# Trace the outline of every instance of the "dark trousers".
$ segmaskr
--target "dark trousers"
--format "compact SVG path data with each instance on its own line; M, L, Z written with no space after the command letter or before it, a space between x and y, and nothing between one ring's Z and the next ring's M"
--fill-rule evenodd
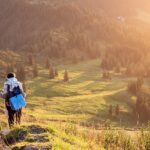
M13 127L15 121L17 123L15 124L20 124L21 123L22 109L20 109L17 111L12 110L10 106L6 106L8 113L8 121L10 129L12 127Z

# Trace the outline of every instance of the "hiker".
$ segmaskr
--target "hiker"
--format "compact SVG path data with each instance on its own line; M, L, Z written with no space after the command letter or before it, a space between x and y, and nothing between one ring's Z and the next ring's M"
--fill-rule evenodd
M7 76L6 80L4 84L4 88L2 94L1 92L1 96L5 99L6 113L8 116L8 123L10 128L12 128L14 124L15 120L16 122L16 124L20 124L21 123L22 109L21 107L19 110L13 110L10 104L10 93L13 92L14 88L18 88L23 96L24 98L25 96L25 94L23 88L22 83L17 80L15 74L13 73L9 73ZM15 119L16 117L16 121Z

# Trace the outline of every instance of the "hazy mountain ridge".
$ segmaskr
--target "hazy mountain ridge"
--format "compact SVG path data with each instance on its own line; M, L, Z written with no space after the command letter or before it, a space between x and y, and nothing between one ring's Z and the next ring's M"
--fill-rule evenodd
M114 1L106 0L83 0L85 1L79 0L63 0L59 1L53 0L45 0L41 1L37 0L26 0L26 2L29 2L31 4L40 4L51 5L55 6L67 3L72 3L77 4L81 6L83 7L81 8L89 8L93 10L100 11L100 12L104 11L104 13L111 15L127 15L127 16L135 14L137 9L146 10L144 11L149 11L150 3L148 0L140 1L142 0L131 0L133 1L127 0L112 0Z
M3 49L7 48L15 50L23 49L24 50L29 49L27 50L34 49L42 50L50 49L51 42L51 33L56 33L54 37L55 41L52 45L58 45L65 49L82 49L78 45L82 45L83 49L87 49L88 46L85 44L80 44L76 42L72 45L68 42L72 41L72 32L76 33L83 34L82 36L74 34L77 39L73 37L75 41L84 38L85 43L90 43L91 43L92 47L96 47L93 45L99 45L100 42L104 42L110 44L118 39L124 40L122 34L129 34L127 33L130 29L126 22L122 22L117 18L119 15L124 17L128 14L133 14L128 10L126 10L128 3L125 6L126 1L122 0L121 3L116 0L111 4L108 0L104 2L105 1L99 0L101 1L93 0L95 1L88 0L84 1L76 0L78 1L70 0L72 1L66 0L59 1L53 0L46 0L42 1L34 0L21 0L23 1L15 0L13 2L10 0L0 0L0 19L1 23L0 28L0 48ZM134 1L129 9L134 8L139 6L132 7L135 5ZM59 40L59 36L63 37L64 41ZM116 15L110 18L109 14L114 14ZM127 14L119 11L122 10L127 13ZM64 45L57 44L61 42ZM113 12L117 10L117 13ZM88 42L87 42L86 38L88 38Z
M73 26L78 19L78 21L82 20L82 17L81 12L79 16L75 15L78 14L77 9L63 6L61 6L65 8L59 9L53 7L43 6L45 7L38 5L30 5L26 3L17 1L13 1L13 4L11 1L7 0L5 1L1 0L0 3L1 3L0 7L1 11L0 17L1 23L0 30L1 38L0 36L1 42L0 41L1 48L6 48L6 45L7 46L12 49L16 49L22 47L23 47L29 44L31 39L32 39L33 42L35 38L41 34L43 34L54 28L57 28L62 26L66 26L72 24L71 26ZM73 12L75 19L71 17ZM66 15L61 16L62 13Z
M1 11L0 14L0 19L1 23L0 28L0 48L3 49L7 48L14 49L29 49L38 43L39 44L38 42L42 40L43 41L45 36L47 39L47 35L52 31L59 31L60 35L62 30L64 32L69 32L69 30L78 30L84 33L92 32L94 30L97 32L96 30L98 26L105 28L102 32L106 32L107 28L109 28L111 21L106 18L108 17L101 17L94 14L89 11L88 8L82 9L77 5L73 3L62 1L62 5L61 6L60 2L58 6L56 2L56 6L58 7L54 7L54 5L31 5L30 3L26 3L26 1L22 1L14 0L13 2L9 0L4 1L0 0L1 5L0 6Z
M146 0L145 1L145 6L142 6L141 0L132 0L132 3L128 0L0 0L0 78L0 87L2 88L7 73L11 72L15 72L18 80L22 82L27 95L26 99L28 105L23 111L22 126L18 126L12 129L9 133L5 135L3 140L9 145L12 150L40 149L69 150L75 149L82 150L122 149L135 150L141 149L146 150L150 148L150 135L147 128L147 123L150 118L150 54L150 34L149 25L140 19L137 14L138 10L146 11ZM0 105L1 124L0 131L7 127L7 120L4 111L4 100L0 100ZM3 144L0 135L0 145Z

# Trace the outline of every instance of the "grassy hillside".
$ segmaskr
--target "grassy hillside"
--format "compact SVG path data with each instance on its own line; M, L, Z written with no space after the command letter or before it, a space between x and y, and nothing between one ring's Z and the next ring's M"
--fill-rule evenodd
M48 70L40 69L39 77L27 81L28 97L28 107L24 111L25 115L24 120L28 122L33 121L39 121L41 122L54 120L57 121L72 121L76 123L85 123L85 125L92 124L92 123L97 124L102 123L103 125L109 120L111 120L112 124L116 126L132 126L133 122L131 118L132 113L131 110L133 103L132 97L127 91L127 84L128 80L118 75L114 75L112 81L102 80L102 72L100 69L100 60L93 60L91 61L84 62L74 65L60 65L57 67L59 71L59 77L53 80L49 80L49 74ZM118 103L121 107L121 114L119 118L113 117L109 117L108 112L109 106L111 104L115 107ZM70 81L67 83L62 82L63 78L64 69L68 69ZM3 111L2 102L1 103L1 112Z
M150 2L147 0L142 1L138 0L113 0L111 3L110 0L43 0L0 0L0 85L1 89L5 79L6 73L13 72L17 73L17 78L21 80L25 83L27 92L27 107L23 109L22 126L16 126L9 131L5 113L4 100L0 99L0 150L3 144L7 144L12 150L28 150L32 149L37 150L115 150L150 150L150 142L149 133L150 129L146 127L150 116L150 71L149 67L150 63L150 45L149 41L150 37L149 22L150 18L149 11ZM58 76L54 79L50 79L50 70L58 69ZM67 69L69 77L69 82L63 82L64 73ZM48 65L46 69L45 62Z
M150 147L149 142L149 131L138 132L134 132L137 134L135 134L131 131L126 131L122 130L118 131L107 130L103 131L96 131L95 129L89 130L91 129L82 128L78 126L71 124L64 125L60 123L56 124L52 123L48 125L38 124L33 124L29 123L31 124L26 124L20 127L17 127L13 129L10 133L6 135L4 139L5 141L9 146L12 150L24 150L28 149L47 150L77 150L75 149L82 150L106 150L108 149L113 150L117 149L138 150L136 149L141 150L141 146L143 150L149 150Z
M37 1L30 1L30 3L24 0L22 1L14 0L13 2L9 0L0 0L1 5L0 6L1 11L0 19L1 23L0 28L0 48L3 49L9 48L15 50L33 51L45 53L50 53L51 57L58 57L63 55L65 56L69 51L74 52L87 54L92 53L101 52L102 46L100 45L105 44L105 47L112 46L120 44L125 45L128 41L128 46L133 48L135 46L135 42L138 43L136 47L144 47L146 42L143 41L138 35L140 34L147 42L147 36L145 34L145 28L139 30L138 24L134 25L135 23L129 24L128 17L123 13L119 11L121 10L130 14L128 9L134 9L133 5L128 8L131 3L127 3L124 7L118 0L116 0L110 5L108 1L104 2L95 0L95 1L88 0L85 2L72 0L71 2L66 0L59 1L45 1L41 2ZM120 16L124 17L126 22L121 22L118 18ZM114 14L112 13L117 10L116 15L112 17L108 14ZM127 1L122 0L124 5ZM130 31L130 30L132 30L132 35ZM91 10L90 5L93 9Z
M73 150L77 149L82 150L101 150L110 148L116 149L125 147L130 150L137 150L138 146L143 145L143 150L149 150L144 147L149 145L144 143L149 142L147 134L141 135L140 131L134 131L131 127L135 126L135 122L132 118L132 109L134 102L134 97L127 92L127 82L130 80L119 74L114 74L112 81L102 79L102 71L100 68L100 60L92 60L90 61L86 61L76 64L67 64L57 65L57 69L59 70L59 75L56 79L50 80L48 70L43 69L43 67L39 66L40 71L39 73L39 77L32 79L28 78L27 85L27 92L28 94L27 99L28 105L23 111L23 125L20 127L16 127L8 134L4 138L5 142L14 150L37 147L46 150L67 150ZM120 116L116 117L114 115L111 118L108 114L109 104L115 106L119 104L121 108ZM2 99L0 103L1 124L1 128L5 130L6 124L6 117L3 111L5 106ZM64 69L68 69L70 81L66 83L62 82L63 78ZM138 139L140 139L142 143L135 144ZM130 128L130 130L124 130L122 127ZM118 129L116 130L106 130L104 129ZM132 139L134 136L134 142Z

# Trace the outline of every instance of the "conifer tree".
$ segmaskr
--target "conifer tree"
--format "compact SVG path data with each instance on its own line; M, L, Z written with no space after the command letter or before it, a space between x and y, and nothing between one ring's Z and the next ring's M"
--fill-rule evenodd
M115 72L118 73L120 73L120 64L118 64L115 68Z
M113 106L111 104L109 107L109 115L112 116L113 112Z
M58 77L58 71L59 70L55 69L55 76Z
M25 81L26 77L25 73L25 69L23 65L21 67L20 65L17 69L17 71L16 75L18 79L18 80L23 81Z
M85 58L83 54L80 58L80 61L84 61Z
M131 76L133 73L133 68L132 70L131 66L128 66L126 69L125 74L129 76Z
M140 90L141 92L142 87L144 83L144 82L143 78L139 78L135 81L131 81L128 85L128 88L129 92L134 93L132 94L137 94Z
M103 72L102 77L104 79L106 79L106 72Z
M48 69L50 66L50 64L51 66L50 61L48 57L46 60L45 68Z
M49 69L49 73L50 79L54 79L55 77L55 72L53 67L50 67Z
M110 78L112 78L110 73L108 72L103 72L103 79L110 80L112 79Z
M143 78L138 78L137 81L137 85L139 89L143 86L144 82Z
M38 75L38 68L36 63L33 68L33 77L37 77Z
M74 54L72 58L72 62L73 64L77 64L78 62L78 58L76 54Z
M115 111L115 114L117 117L120 113L120 106L117 104Z
M68 82L69 80L68 72L69 71L65 70L64 75L64 82Z
M28 57L28 62L30 66L34 65L34 59L33 55L30 54Z
M52 64L50 63L49 65L49 69L54 69Z

